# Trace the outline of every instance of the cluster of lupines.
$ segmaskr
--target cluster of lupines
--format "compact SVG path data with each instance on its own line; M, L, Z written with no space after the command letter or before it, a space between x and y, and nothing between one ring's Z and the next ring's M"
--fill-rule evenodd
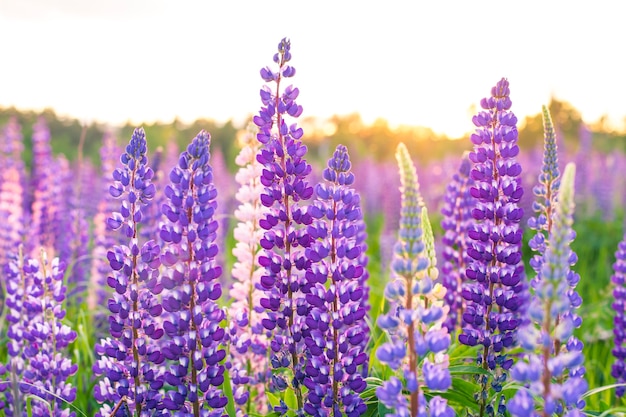
M215 301L223 294L218 279L222 271L215 261L218 251L215 241L218 224L214 217L217 206L216 200L217 192L213 183L213 175L210 163L210 135L205 131L201 131L180 156L178 164L170 173L170 184L164 189L168 202L163 205L163 213L167 219L160 232L160 237L166 243L163 249L162 262L166 269L161 280L164 288L163 305L165 319L163 326L168 341L162 343L162 355L171 362L164 376L165 382L174 389L167 391L163 403L167 410L194 416L221 416L227 400L217 388L224 382L224 367L221 363L226 354L221 346L225 333L220 324L225 315Z
M120 212L114 212L107 221L108 227L122 233L127 242L113 247L107 254L112 273L107 279L107 283L115 292L108 302L110 312L109 321L111 338L104 339L95 347L99 358L94 365L94 374L103 376L94 390L96 400L104 403L97 416L117 415L126 409L133 413L152 412L162 405L159 389L164 385L159 365L163 363L164 357L155 341L165 334L158 319L163 309L156 298L162 289L158 273L160 262L160 248L152 241L141 243L138 238L138 229L143 217L143 209L148 201L154 197L155 188L151 181L154 172L147 165L147 144L143 129L135 129L121 161L123 166L113 172L114 183L110 188L110 195L121 200Z
M261 76L266 82L275 84L274 90L265 85L260 93L263 107L253 121L260 128L257 138L263 145L256 159L264 166L260 181L265 188L260 197L262 203L269 211L259 223L266 232L260 242L266 253L258 259L265 270L260 282L265 294L259 302L266 312L266 316L262 321L263 326L271 332L271 366L278 371L272 375L272 386L280 391L290 386L295 392L298 410L303 408L302 384L304 380L303 357L304 338L303 325L308 309L304 295L304 289L307 284L304 275L310 264L303 251L312 243L305 227L311 223L311 217L302 203L310 199L314 191L306 179L312 168L304 159L307 149L300 140L304 132L295 123L288 125L288 117L297 118L302 112L302 107L295 102L300 91L290 85L281 91L281 82L295 74L295 69L288 64L291 59L290 42L284 38L278 45L278 52L274 56L274 62L278 64L278 71L273 71L268 67L261 69ZM284 411L286 407L278 405L277 410Z
M261 320L260 307L261 288L260 279L264 271L259 264L259 257L262 249L259 243L264 232L259 223L266 211L260 200L260 196L263 191L263 186L260 181L263 166L255 159L261 144L256 140L256 128L252 124L242 139L242 148L235 161L240 167L236 175L236 181L241 185L235 196L240 203L234 214L238 222L233 232L236 242L233 253L236 259L232 271L232 276L235 280L229 293L233 301L229 309L229 326L231 369L231 379L235 385L234 398L241 410L248 414L254 405L255 412L267 413L267 402L265 394L265 383L268 378L268 367L267 354L268 342Z
M315 187L315 200L309 208L309 213L314 220L308 228L309 235L316 241L306 250L306 256L312 263L306 274L307 282L306 301L310 306L306 321L307 330L305 340L308 353L306 361L304 384L308 389L304 411L313 416L344 415L351 417L362 415L368 409L359 394L366 388L365 378L367 370L367 354L365 350L369 333L363 324L366 312L364 284L362 278L364 271L362 255L364 251L359 235L362 219L359 195L353 189L354 177L346 147L339 144L323 173L324 181Z
M7 319L9 326L7 334L9 338L8 351L10 360L5 369L9 372L10 383L3 383L0 387L0 391L5 391L6 402L0 405L6 414L19 416L26 412L28 398L32 399L30 409L33 416L47 416L66 417L76 415L67 408L76 398L76 388L66 381L77 372L77 366L65 356L68 345L76 339L77 334L61 321L66 314L62 304L65 299L66 286L62 283L66 266L56 258L51 261L47 260L46 252L42 250L38 260L23 256L21 247L19 253L4 267L7 289Z
M394 410L397 416L453 416L454 412L440 396L434 396L428 401L424 395L424 388L436 391L445 391L451 386L451 377L447 367L447 357L445 353L450 345L450 337L444 325L448 308L442 304L446 289L434 281L438 276L434 252L434 240L425 208L420 195L416 171L405 146L401 142L396 153L400 169L402 198L399 237L394 249L394 257L392 261L392 277L385 290L385 296L392 302L389 314L379 316L378 325L389 334L390 341L382 345L376 353L378 359L393 369L402 371L402 380L393 376L376 390L379 399L384 405ZM409 401L404 394L404 389L410 392Z
M464 154L458 173L454 174L452 181L448 184L444 198L444 202L441 212L443 216L441 223L444 233L442 240L443 246L442 256L444 261L441 269L442 275L442 283L446 290L445 302L450 308L445 325L451 334L460 328L465 303L461 295L462 285L466 280L465 270L469 261L467 251L469 244L468 230L471 224L472 216L471 212L472 204L472 197L469 192L473 182L470 176L471 163L467 154Z
M626 234L623 239L619 244L615 256L616 260L613 266L614 273L611 278L613 285L613 292L614 300L611 306L615 312L613 333L614 331L614 346L612 353L615 359L612 368L611 374L618 384L626 384ZM626 390L626 386L620 386L616 388L616 397L623 397Z
M517 204L524 193L519 178L521 167L515 158L519 151L517 143L518 134L516 126L517 118L510 110L511 106L509 82L502 78L491 91L491 96L481 100L482 110L472 119L477 129L470 137L475 149L469 154L473 165L470 176L475 182L470 191L474 201L471 215L475 220L467 232L472 242L467 249L470 260L465 274L468 279L461 293L467 304L463 317L463 328L458 340L462 343L470 346L483 345L478 358L479 365L491 373L491 377L480 375L481 391L476 394L481 416L504 412L503 397L494 402L489 399L489 383L496 393L500 391L508 370L513 362L505 353L516 343L516 332L526 290L521 252L522 232L519 224L524 212Z
M579 277L570 269L576 259L576 254L569 248L575 234L572 228L574 205L574 181L575 167L570 163L565 169L557 199L553 206L551 217L552 226L544 252L538 279L535 285L525 319L518 333L520 344L528 353L511 368L511 377L524 385L507 404L509 412L515 416L544 416L556 414L573 417L584 415L580 411L586 403L580 397L587 389L587 384L584 378L582 343L572 335L574 328L580 325L580 319L574 314L574 309L580 306L580 298L574 289Z

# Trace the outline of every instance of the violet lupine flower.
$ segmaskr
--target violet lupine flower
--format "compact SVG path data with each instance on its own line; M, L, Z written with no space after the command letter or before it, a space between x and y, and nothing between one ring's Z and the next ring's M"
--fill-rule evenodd
M32 195L28 202L31 212L31 231L27 240L28 250L32 257L37 258L40 247L44 247L49 254L53 253L56 242L56 232L55 228L56 210L53 187L54 183L52 172L54 163L50 143L50 131L44 118L40 116L33 126L32 149L33 154L31 176Z
M488 404L487 393L489 385L498 393L512 363L505 353L516 343L516 332L519 321L520 310L525 296L524 271L521 254L522 232L519 224L523 216L523 210L517 205L524 192L519 177L522 168L515 158L519 151L517 143L518 134L516 126L517 118L510 110L511 106L509 83L503 77L491 91L491 97L480 100L482 109L472 120L478 129L470 136L475 148L469 155L474 165L470 175L475 182L470 192L474 200L472 215L475 221L469 229L468 234L472 241L466 251L471 259L466 270L467 281L464 286L462 293L467 305L463 318L463 328L458 340L463 344L471 346L482 345L482 350L479 354L478 363L492 374L491 378L486 375L481 376L482 391L477 394L481 416L495 413L494 404Z
M63 281L66 266L56 258L48 262L45 251L41 250L40 261L23 256L21 246L18 254L4 269L7 279L7 305L9 309L7 320L10 324L7 334L10 340L8 347L10 361L6 367L9 374L10 383L3 386L0 390L5 390L6 401L4 410L7 415L20 415L26 410L27 396L32 397L31 408L33 416L75 416L66 406L74 401L77 390L66 381L77 372L77 366L64 356L66 349L76 338L76 333L61 322L65 315L65 311L62 306L66 290Z
M116 409L116 415L122 415L125 408L135 415L162 409L160 390L163 384L160 366L164 360L164 356L159 349L157 341L165 334L157 319L163 310L156 297L162 291L158 270L160 263L160 248L153 241L139 242L138 230L143 218L143 209L148 201L154 197L155 189L151 181L154 172L147 165L147 145L144 130L138 127L134 132L124 154L120 157L123 167L113 171L114 182L110 187L110 195L121 200L120 212L113 212L107 222L109 227L122 233L127 242L113 247L107 254L111 270L106 282L115 292L108 302L110 312L109 321L111 338L103 339L95 348L99 358L93 368L95 374L103 377L94 390L94 398L104 404L96 416L108 416Z
M306 257L313 261L307 275L307 288L306 301L311 305L306 321L308 331L304 340L309 352L306 363L304 384L308 389L304 411L313 416L344 415L351 417L362 415L368 408L358 395L367 387L363 375L363 368L367 368L367 354L365 350L368 339L365 322L366 309L363 303L364 294L361 279L364 273L361 256L364 250L357 240L362 218L359 195L352 187L354 180L347 148L339 144L323 173L325 182L318 184L315 189L316 199L309 208L309 213L314 220L308 228L309 235L316 240L306 252Z
M261 243L266 253L258 259L265 271L261 279L261 285L265 293L259 304L267 313L261 324L271 333L271 365L278 370L282 369L286 371L273 374L272 383L281 392L289 386L295 391L298 410L303 408L303 399L301 387L304 380L303 358L304 342L302 327L309 308L302 292L306 282L304 275L310 263L304 252L312 240L305 228L312 220L303 203L311 198L314 189L307 183L307 176L311 171L311 167L304 158L308 149L301 142L303 131L296 123L288 124L288 118L301 116L302 107L295 103L300 90L291 86L281 89L281 82L295 74L295 69L287 63L291 60L290 43L286 38L278 44L278 53L274 55L274 62L278 64L278 70L272 70L268 67L261 69L261 76L267 83L275 83L274 90L265 85L260 93L263 107L253 121L259 128L257 139L264 145L256 158L264 166L261 181L265 189L261 196L261 203L270 210L259 223L266 231Z
M102 191L100 200L97 205L97 209L94 219L93 242L92 256L93 260L90 272L90 279L87 303L90 311L96 311L97 307L105 305L109 296L109 292L106 283L110 268L107 258L107 250L122 241L115 231L107 227L107 217L116 210L117 202L109 192L109 178L112 172L121 167L119 160L121 150L117 143L116 137L110 132L104 132L100 151L102 180L100 182Z
M615 358L612 368L611 374L617 383L626 383L626 234L623 239L619 244L615 254L616 260L613 266L614 273L611 278L613 285L613 292L614 300L611 306L615 312L613 334L614 332L614 346L612 353ZM626 387L618 387L616 390L616 397L622 397L626 391Z
M24 233L24 205L25 197L24 187L25 171L21 156L23 148L21 128L16 117L11 117L0 133L0 237L0 269L8 262L10 253L16 254L16 249L22 241Z
M264 189L260 181L263 166L255 159L261 145L256 139L256 126L251 125L241 140L243 147L234 161L240 167L235 177L240 186L235 197L240 203L234 214L238 222L233 231L236 242L232 252L236 259L232 269L232 276L235 280L229 293L233 301L229 309L229 321L230 355L232 366L230 370L234 399L241 411L247 414L253 409L258 413L267 413L267 400L265 394L265 383L268 379L269 364L267 358L268 341L261 320L260 298L262 294L260 280L264 271L259 264L259 257L262 252L260 242L264 232L259 223L268 210L261 204L260 196Z
M574 186L575 166L569 163L565 169L557 198L554 203L551 221L552 226L541 264L540 278L535 286L535 292L530 301L525 322L518 331L519 342L527 353L524 358L516 363L511 369L511 378L525 385L507 404L508 411L514 416L543 415L579 415L586 402L580 398L587 389L587 384L584 378L582 343L573 336L573 329L579 325L574 310L580 306L581 301L574 289L578 276L572 273L571 268L576 259L575 253L569 248L575 234L572 228L574 207ZM529 408L529 397L536 399Z
M465 154L458 172L454 174L452 181L448 184L444 198L444 204L441 210L443 216L441 224L445 233L442 239L443 247L442 283L446 290L445 302L450 308L445 325L451 335L458 330L462 323L461 319L465 303L461 295L462 283L466 281L465 270L469 261L466 249L470 243L467 235L471 222L472 198L470 194L470 187L474 184L470 176L471 163L467 154Z
M446 289L441 284L433 282L438 278L434 248L434 238L428 217L420 195L416 171L405 146L401 143L398 147L396 154L400 169L402 198L399 237L394 249L394 257L392 261L392 280L387 284L385 295L392 303L390 313L379 316L378 325L389 334L390 341L382 345L376 353L378 359L403 375L404 384L394 376L377 389L377 396L382 403L395 410L395 416L453 416L454 412L440 396L434 396L427 402L423 390L446 391L452 382L447 366L447 352L450 342L450 336L443 324L446 319L448 307L443 304ZM409 400L404 399L404 389L410 392Z
M162 355L171 362L165 374L165 382L174 389L167 391L163 403L167 410L194 416L221 416L227 400L217 388L224 382L224 366L220 363L227 355L221 346L225 333L220 323L226 316L216 303L222 292L218 279L222 271L215 261L219 249L215 242L218 223L215 218L217 191L213 183L213 175L210 163L210 135L202 129L180 156L178 164L170 173L170 184L164 189L168 200L163 206L163 213L167 219L161 230L160 237L165 243L161 262L166 268L162 281L164 289L163 309L167 312L163 326L169 340L163 344Z
M537 274L536 278L530 284L535 286L540 275L542 256L546 248L546 240L550 234L552 229L552 214L556 200L560 183L560 174L558 164L558 159L556 137L551 117L547 107L543 105L544 145L544 149L542 169L538 179L539 183L532 189L536 199L533 204L533 210L537 213L537 217L531 217L528 222L528 226L532 229L537 231L537 234L528 242L531 249L537 252L531 260L530 264Z

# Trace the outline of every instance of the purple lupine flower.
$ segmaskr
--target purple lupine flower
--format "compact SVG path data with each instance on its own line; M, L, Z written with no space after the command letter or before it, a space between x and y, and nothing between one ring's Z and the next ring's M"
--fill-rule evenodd
M6 264L11 253L16 254L16 249L22 241L24 233L24 205L25 197L24 182L25 176L24 165L21 158L21 153L23 149L21 127L15 117L11 117L0 133L0 263L0 269Z
M171 182L165 189L167 203L163 205L163 213L167 220L162 226L160 237L165 242L161 262L166 267L162 282L164 288L163 309L167 312L163 326L169 340L163 344L162 353L171 363L165 374L165 383L175 389L167 391L163 403L166 409L198 417L202 415L221 416L227 400L217 388L224 382L224 367L221 363L227 354L221 346L226 331L219 325L226 316L216 303L222 292L218 279L221 274L221 267L215 263L218 247L215 242L218 223L215 219L217 191L213 183L213 175L210 163L210 135L202 129L180 156L178 165L171 170L169 177Z
M403 391L394 376L377 389L379 400L388 407L395 409L395 415L421 416L436 409L447 415L452 411L438 395L427 401L423 394L425 389L436 391L445 391L451 386L451 380L446 352L450 343L450 337L444 325L448 308L444 304L445 288L440 284L434 282L438 277L434 247L434 238L426 210L420 194L416 171L405 146L401 143L398 147L396 154L400 170L401 184L401 207L400 228L391 266L393 279L386 285L385 296L392 302L389 314L379 316L378 325L389 334L390 341L382 345L376 352L378 360L403 373L405 389L411 393L408 401L399 398Z
M91 267L89 289L87 303L90 311L96 311L97 307L106 305L109 294L106 283L110 268L107 258L107 251L116 244L123 242L115 231L107 227L107 217L116 210L117 202L109 193L109 179L112 172L121 167L119 160L121 150L117 143L116 137L110 132L105 132L102 139L102 145L100 151L102 178L100 182L101 196L94 219L93 244L92 255L93 261Z
M540 275L542 256L546 248L546 239L550 235L552 228L552 214L556 200L560 183L560 173L558 163L557 145L555 132L550 114L547 107L543 105L544 145L544 149L542 169L538 179L539 183L532 189L536 199L533 204L533 208L537 215L536 217L531 217L528 222L528 226L537 232L535 236L529 241L530 248L537 252L531 260L530 264L537 274L536 278L530 283L535 286Z
M260 93L263 107L253 121L259 128L257 139L264 145L256 158L264 167L260 181L265 188L260 198L263 205L269 208L268 213L259 223L266 231L261 243L266 253L258 259L266 271L261 278L261 285L265 293L259 304L266 310L266 317L262 321L263 325L271 334L271 365L277 369L285 369L290 375L280 372L273 375L273 383L278 390L286 389L288 380L295 392L298 410L303 408L303 398L301 388L304 378L303 360L304 342L302 329L308 308L303 291L306 281L304 275L310 263L304 252L312 241L305 228L312 221L303 204L312 197L313 189L306 180L311 168L304 158L308 149L300 141L304 131L295 123L289 124L287 120L301 116L302 107L295 102L300 91L292 86L281 89L281 82L295 74L295 69L287 63L291 60L290 43L286 38L278 44L278 53L274 55L274 62L278 64L277 71L266 67L261 70L261 76L267 83L275 83L274 90L265 85Z
M472 200L470 193L470 187L474 184L470 176L471 163L467 154L465 154L458 172L454 174L452 181L448 184L444 198L444 204L441 211L443 217L441 223L442 227L445 232L442 241L444 249L442 254L444 262L442 268L442 283L446 290L445 302L450 308L445 325L450 334L457 331L461 324L461 319L465 303L461 295L462 283L466 280L465 270L469 261L466 249L470 243L467 234L472 218L471 214Z
M27 250L35 259L38 255L40 247L44 247L48 253L52 253L56 244L55 226L56 210L53 191L54 182L52 170L54 165L50 143L50 131L44 118L40 116L33 126L32 145L33 156L32 160L31 183L32 194L29 198L29 205L31 213L31 223Z
M6 402L4 412L8 415L21 415L26 409L28 395L31 399L32 416L75 416L65 405L74 401L77 390L66 381L77 372L77 366L64 356L65 350L76 338L76 333L60 322L66 314L62 306L65 296L66 288L63 283L64 265L58 258L48 261L45 251L41 251L39 260L24 257L20 246L19 253L4 269L7 278L8 336L10 341L8 345L10 360L6 368L9 374L10 383L4 384L0 391L5 391Z
M565 169L557 198L554 200L551 221L551 230L541 263L540 277L535 285L535 291L531 299L524 322L518 332L520 344L526 351L526 355L511 368L511 377L526 386L528 390L520 390L508 403L511 414L518 416L527 416L529 394L539 399L533 407L549 415L582 409L586 403L580 397L587 389L587 384L584 378L582 343L572 335L574 328L580 326L580 319L574 312L581 304L580 298L574 289L579 277L571 271L571 267L576 260L576 255L569 247L576 234L572 230L574 206L574 182L575 168L573 164L568 164Z
M507 350L515 344L520 311L525 294L524 273L521 253L522 231L519 224L523 216L523 210L517 205L524 192L520 183L521 165L515 160L519 150L517 143L518 134L516 126L517 118L510 110L511 106L509 83L504 77L492 88L490 97L481 100L482 110L472 119L477 128L471 138L475 149L469 154L474 166L470 175L475 182L470 192L474 200L472 215L474 222L469 229L468 234L472 241L466 251L471 259L466 270L467 281L463 288L462 294L467 306L463 316L463 328L458 340L463 344L471 346L483 345L477 361L483 368L493 373L491 384L486 374L481 380L482 391L476 395L480 405L480 415L493 409L493 404L487 404L487 389L490 384L496 392L501 388L499 372L495 369L507 370L513 362L506 357Z
M55 257L49 264L44 251L39 262L31 262L31 274L30 293L24 301L24 308L34 314L23 335L26 345L23 352L26 363L20 387L24 393L43 399L33 401L31 407L33 416L50 416L50 408L53 416L64 417L74 416L76 414L66 409L66 405L73 402L76 396L76 389L66 381L77 372L78 367L64 356L64 351L78 336L71 328L61 322L65 315L65 310L61 307L65 297L66 287L62 284L66 266Z
M267 413L268 407L265 391L265 383L269 378L269 363L267 358L268 342L265 330L261 322L262 317L259 310L260 299L262 294L260 280L264 271L259 264L259 257L262 252L260 244L264 231L259 224L261 218L265 215L267 208L261 204L260 196L264 188L260 181L263 166L255 159L261 144L256 140L257 127L251 124L241 140L243 146L235 161L240 167L235 177L240 186L235 197L240 203L233 215L238 221L233 232L236 243L232 251L236 259L231 272L234 282L229 292L233 302L228 310L229 320L230 355L232 366L230 370L234 398L237 405L245 415L253 409L260 414Z
M163 182L167 176L167 172L163 167L163 147L158 147L152 156L150 166L154 174L152 182L155 186L155 195L153 199L149 201L144 210L144 223L140 231L140 236L147 240L153 239L159 246L163 246L163 242L160 238L159 234L161 227L160 223L162 219L161 207L166 202L166 197L162 191L164 187Z
M115 408L119 413L126 407L135 415L162 408L160 390L163 384L160 366L165 359L156 342L165 334L157 319L163 310L157 298L162 289L159 277L160 249L153 241L139 242L138 230L143 218L143 209L148 201L154 197L155 188L151 181L154 174L147 164L147 145L144 130L140 128L134 131L130 141L120 159L123 167L113 171L114 182L110 187L110 194L121 201L120 211L113 212L107 221L108 227L124 235L127 242L113 247L107 254L111 270L106 282L114 291L113 297L108 300L110 333L112 337L102 340L95 348L99 358L94 365L94 373L104 377L94 389L94 398L103 404L97 416L108 415Z
M611 374L617 383L626 383L626 234L623 239L619 244L615 254L616 260L613 266L614 273L611 278L613 285L613 292L614 300L611 306L615 312L613 334L614 332L614 346L612 353L615 359L612 368ZM618 387L616 390L616 397L622 397L626 391L626 387Z
M354 175L351 171L351 165L346 146L338 145L323 174L325 182L317 185L315 189L316 199L309 208L309 213L314 220L308 228L310 236L316 240L306 251L306 256L313 261L306 275L307 281L306 301L311 305L306 321L308 331L305 340L309 353L306 363L306 376L303 383L309 390L303 410L312 416L345 415L352 417L362 415L368 408L358 395L367 387L363 375L363 368L367 368L367 354L365 350L368 339L365 321L366 309L361 278L365 271L361 262L364 249L359 242L364 241L357 236L360 231L362 217L359 194L353 190Z

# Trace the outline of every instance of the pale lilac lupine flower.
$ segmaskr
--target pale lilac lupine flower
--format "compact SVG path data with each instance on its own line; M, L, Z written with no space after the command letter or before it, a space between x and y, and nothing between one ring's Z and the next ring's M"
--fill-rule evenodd
M395 154L400 168L402 200L399 236L395 246L392 264L392 279L386 286L385 295L393 303L389 313L379 316L377 324L388 333L390 341L382 345L376 352L377 359L403 374L406 390L410 393L408 402L403 399L404 393L396 378L386 381L376 391L380 401L388 407L394 407L396 415L422 416L429 410L431 415L449 416L453 412L442 399L435 395L428 403L423 394L425 388L434 391L446 391L451 385L452 380L449 372L446 352L450 343L450 335L443 325L448 311L443 301L446 290L441 284L435 282L438 278L433 235L426 209L420 194L416 171L405 146L401 142Z
M520 328L518 334L520 344L527 354L511 368L511 378L525 385L507 404L507 409L513 416L529 416L528 393L536 399L535 405L529 409L546 414L575 412L585 407L585 401L580 397L587 391L587 383L584 378L585 369L583 365L582 343L573 336L573 329L581 325L581 319L574 313L582 301L574 289L580 277L570 269L576 260L576 255L569 247L576 234L572 229L574 209L574 186L575 166L569 163L564 171L551 220L552 226L541 264L540 276L534 288L535 292L531 299L524 322Z
M267 413L267 402L265 392L269 369L267 357L268 341L261 322L262 316L259 310L261 295L260 279L264 272L259 263L258 259L263 250L259 243L265 231L259 227L259 221L267 213L267 208L261 204L260 196L264 189L260 181L263 167L255 158L261 146L255 138L256 130L255 126L250 126L245 134L240 139L243 146L235 160L236 164L240 167L234 178L240 186L235 197L240 204L233 214L238 221L233 232L236 244L232 252L236 259L231 272L232 276L235 280L229 292L230 297L234 300L228 311L229 319L230 355L232 364L231 376L234 386L234 397L238 407L245 415L253 410L259 413Z

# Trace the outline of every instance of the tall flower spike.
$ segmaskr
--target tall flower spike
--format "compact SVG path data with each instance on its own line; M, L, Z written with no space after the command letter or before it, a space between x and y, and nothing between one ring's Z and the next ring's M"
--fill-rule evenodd
M235 196L240 203L234 214L238 222L234 230L235 246L232 252L236 259L232 271L234 282L230 291L230 297L234 300L229 309L229 319L230 355L232 363L231 380L234 385L234 398L239 408L247 414L253 409L260 413L267 413L267 402L265 394L265 383L268 379L269 364L267 358L268 342L258 309L261 296L260 278L264 271L259 264L259 259L262 249L259 243L264 231L259 224L268 209L261 204L260 196L264 188L260 181L263 166L255 159L261 144L255 138L257 130L256 126L250 125L241 140L243 146L235 161L240 167L236 175L236 181L241 185Z
M552 225L552 214L556 200L560 182L560 174L558 164L558 158L556 136L549 110L546 106L542 106L544 131L544 151L542 169L538 179L540 183L533 188L533 192L536 198L533 204L533 209L536 213L536 217L531 217L528 222L528 226L532 229L536 231L536 235L530 240L529 244L532 249L537 252L533 257L530 263L538 276L540 275L542 255L545 251L546 245L546 240L551 233ZM535 278L531 284L536 285L538 278Z
M219 325L226 315L216 303L222 292L218 279L222 272L215 260L219 249L215 242L218 223L215 219L217 191L214 186L212 170L210 164L210 135L202 129L180 156L178 164L170 173L170 184L164 189L168 200L163 206L163 213L167 219L161 230L161 238L165 243L161 263L166 267L162 282L164 288L163 308L167 313L163 326L169 340L163 344L163 354L171 363L165 375L165 382L174 389L168 390L164 402L165 409L198 417L206 414L206 409L211 409L213 414L221 415L227 400L217 388L224 382L224 367L220 362L227 356L221 345L226 331Z
M497 394L512 362L506 355L506 351L515 344L520 311L525 294L521 251L522 231L519 224L523 216L523 211L518 205L523 193L520 181L521 167L515 158L519 151L517 143L518 134L516 126L517 118L510 110L511 106L509 82L502 78L491 91L491 96L481 100L482 110L472 119L477 128L471 139L475 149L469 154L474 166L470 175L475 182L470 191L474 201L472 212L474 222L468 230L468 236L473 240L466 251L471 259L466 270L467 281L462 292L467 305L463 318L463 328L459 338L460 343L471 346L482 345L482 350L479 354L478 363L492 375L479 376L482 389L476 398L480 405L480 416L492 414L495 407L489 400L488 389L490 385ZM502 408L498 399L498 409Z
M311 237L317 239L306 252L308 258L313 261L307 275L307 301L311 306L306 321L308 330L305 341L309 352L304 383L308 390L304 411L313 416L344 415L351 417L362 415L368 408L359 395L366 387L362 369L367 367L367 354L365 350L368 338L365 322L366 309L362 302L364 295L361 279L364 273L361 256L364 249L359 242L358 233L362 217L359 194L352 188L354 178L346 146L338 145L323 174L325 181L315 186L316 198L308 210L314 220L308 228Z
M447 367L447 358L445 354L451 342L447 329L443 326L448 308L442 304L446 289L434 282L438 276L434 247L434 239L428 218L426 208L422 206L415 168L404 145L400 144L396 152L401 178L401 209L400 228L391 266L392 277L385 290L385 297L391 301L390 313L378 317L378 325L388 333L390 341L382 345L376 353L378 359L400 373L405 383L394 376L377 389L377 395L382 403L395 410L395 415L420 416L428 412L433 416L453 416L454 412L440 396L434 396L427 401L423 390L444 391L451 386L451 377ZM410 392L409 401L404 398L404 390Z
M470 177L471 164L468 152L463 157L459 171L455 174L447 187L441 212L443 216L441 224L445 233L442 239L443 247L442 283L446 290L445 302L450 309L445 325L451 335L461 327L461 319L464 309L465 303L462 297L462 284L466 281L465 270L469 261L467 251L470 241L467 235L472 219L471 211L473 202L470 193L470 189L474 182Z
M311 238L305 228L311 221L311 217L301 205L312 197L313 189L306 180L311 168L304 158L308 149L300 141L304 131L294 123L289 125L288 118L301 116L302 107L295 102L300 90L291 86L281 89L282 80L295 75L295 69L288 64L291 58L290 43L286 38L278 44L278 52L274 56L274 62L278 64L278 70L273 70L268 67L261 69L261 76L266 82L275 84L274 89L264 86L260 93L263 107L253 121L260 128L257 138L263 145L256 159L264 166L261 178L265 190L261 195L261 203L270 210L259 223L266 231L261 243L266 253L258 259L265 270L260 283L265 293L259 303L266 312L266 317L262 321L263 325L271 334L271 363L274 369L288 371L274 373L272 382L276 389L283 390L289 385L295 392L298 410L304 406L301 386L304 379L302 350L304 350L302 328L308 309L302 287L306 285L304 275L310 264L303 251L310 245Z
M94 398L104 404L96 416L107 416L115 409L120 415L125 408L137 416L157 409L160 405L163 382L160 366L165 361L157 342L164 334L158 319L162 311L157 296L162 290L159 277L160 249L152 240L140 243L138 230L143 218L143 211L147 202L154 197L155 188L151 181L154 174L147 164L147 144L144 130L140 127L134 131L130 141L120 159L123 167L113 170L114 183L110 186L110 194L121 201L119 212L113 212L106 222L110 228L123 234L126 243L114 246L107 254L111 271L106 283L115 291L107 303L110 311L109 322L111 338L104 339L94 347L99 358L93 368L95 374L105 376L94 389Z
M573 288L571 265L576 261L576 255L569 247L576 233L572 230L574 206L574 188L575 166L569 163L565 168L560 189L551 219L552 227L541 265L541 276L535 287L535 293L530 302L525 321L518 334L521 345L527 352L524 359L517 362L511 370L511 375L513 379L525 385L509 402L507 406L510 413L515 416L542 415L551 415L555 413L574 412L583 408L585 403L580 397L587 389L587 384L584 378L582 343L571 334L577 325L574 310L580 306L580 298ZM537 399L534 405L530 397Z
M612 353L615 359L612 367L611 376L620 384L626 383L626 234L619 244L615 254L616 260L613 266L614 273L611 278L613 285L613 292L614 300L611 306L615 312L613 334L614 332L614 346ZM626 387L618 387L616 390L616 397L623 397L626 391Z
M8 365L11 383L4 386L7 407L4 411L9 415L19 415L26 412L27 398L31 399L32 416L75 416L66 406L74 401L77 390L66 381L77 372L77 367L65 356L67 348L76 338L76 333L61 322L65 315L65 309L61 306L65 298L66 288L63 283L65 265L56 258L48 260L45 251L41 251L39 260L24 257L20 246L19 253L5 268L7 276L7 305L9 309L7 320L10 324L7 334L10 339L8 352L11 359Z

